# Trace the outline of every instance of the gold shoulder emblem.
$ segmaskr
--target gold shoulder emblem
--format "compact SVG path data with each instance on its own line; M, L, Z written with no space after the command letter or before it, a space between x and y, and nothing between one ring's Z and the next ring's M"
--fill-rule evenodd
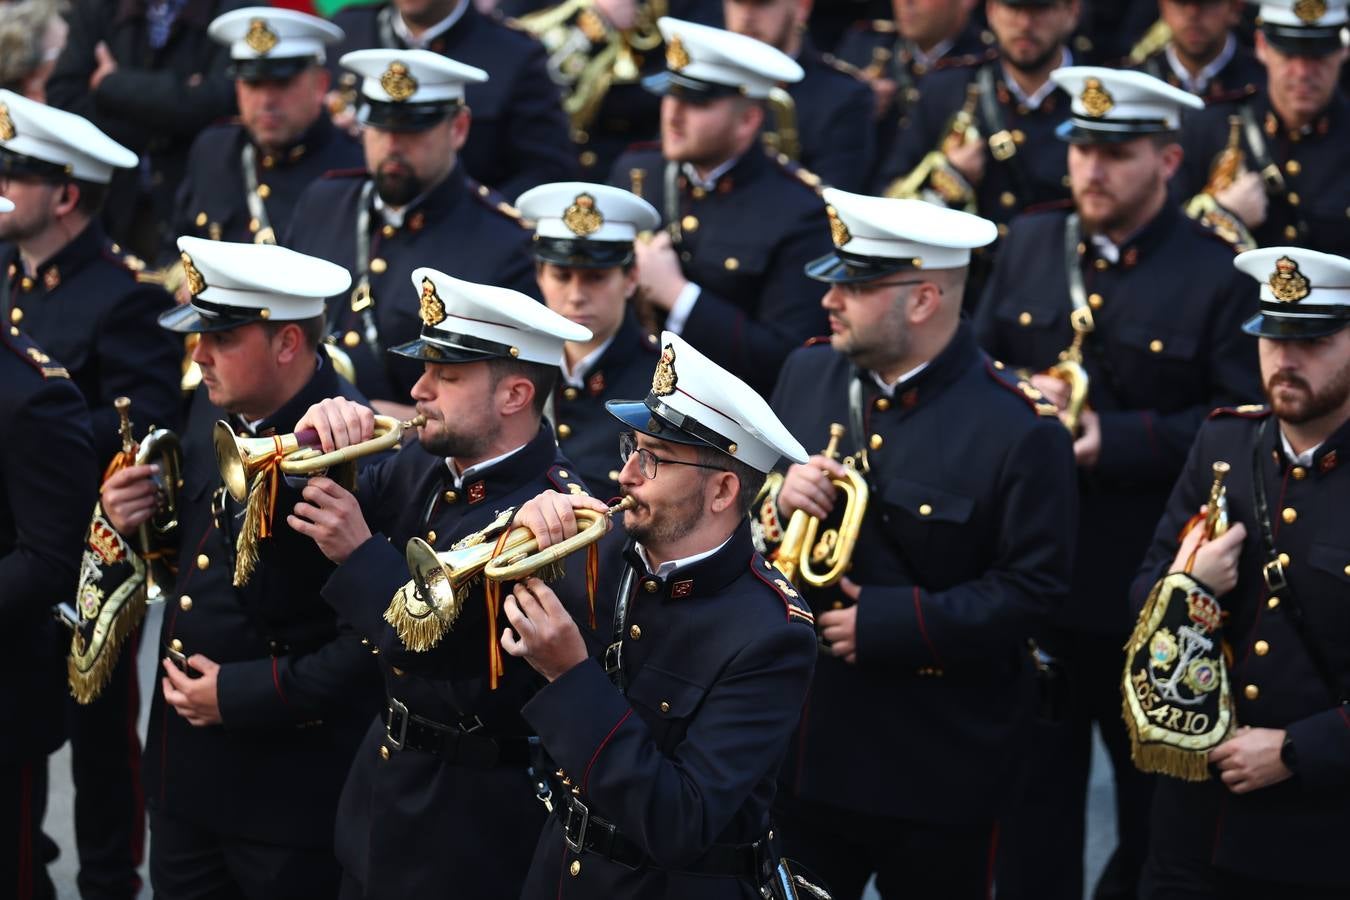
M598 231L604 225L604 217L596 207L593 196L583 192L575 198L572 204L565 209L562 218L564 225L572 232L581 237L586 237Z
M836 247L842 247L851 241L852 237L848 228L839 216L836 209L832 206L827 206L826 211L829 221L832 241Z
M1086 113L1093 118L1100 118L1106 115L1115 105L1113 97L1104 87L1101 81L1096 78L1088 78L1080 99Z
M183 251L180 255L183 266L184 277L190 294L195 297L202 293L207 286L204 278L187 253Z
M261 56L267 55L280 42L277 34L271 30L263 18L253 18L244 39L245 43L256 53Z
M1268 279L1268 284L1275 298L1281 302L1297 302L1305 298L1310 294L1311 286L1307 278L1301 274L1297 262L1288 256L1284 256L1277 260L1275 270Z
M403 102L411 98L418 88L418 81L410 74L406 65L399 62L391 62L386 70L380 77L380 85L393 102Z
M1297 0L1293 5L1293 11L1300 21L1310 25L1318 22L1327 13L1327 3L1323 0Z
M423 278L420 299L419 314L423 322L429 327L433 327L443 321L446 317L446 311L443 301L439 297L434 284L429 278Z
M674 393L677 382L677 375L674 368L675 356L673 345L667 344L661 354L653 376L652 387L652 393L657 397L667 396Z
M691 59L681 40L678 35L672 35L666 49L666 64L671 71L679 72L691 63Z
M8 109L6 104L0 103L0 141L9 141L15 138L17 133Z

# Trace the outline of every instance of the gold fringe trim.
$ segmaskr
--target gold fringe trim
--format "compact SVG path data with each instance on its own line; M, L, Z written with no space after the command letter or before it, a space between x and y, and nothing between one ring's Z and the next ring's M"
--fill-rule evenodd
M236 559L233 586L239 588L245 586L254 572L259 561L259 545L266 505L267 479L256 475L250 487L242 526L236 542Z
M146 591L142 584L112 619L107 635L88 668L81 668L85 662L76 651L81 638L76 636L67 660L68 683L72 697L81 705L88 705L99 697L110 679L125 640L142 623L147 610Z
M463 604L457 604L454 609L441 611L418 598L414 584L410 581L397 590L382 618L392 626L403 645L411 652L426 652L434 648L452 628ZM465 584L463 589L468 591L469 585Z

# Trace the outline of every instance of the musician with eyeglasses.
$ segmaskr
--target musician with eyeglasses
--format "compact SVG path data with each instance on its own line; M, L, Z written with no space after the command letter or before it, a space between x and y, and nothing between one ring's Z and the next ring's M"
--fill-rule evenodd
M269 444L293 431L303 412L320 399L340 394L361 397L318 349L324 333L324 298L350 286L350 275L331 263L276 246L219 242L184 236L178 241L191 301L161 315L160 324L171 332L202 335L191 357L203 370L182 435L182 482L178 490L178 537L171 544L177 577L167 585L157 674L142 772L150 816L150 881L156 896L170 898L215 894L253 898L335 895L339 873L331 841L338 793L364 729L378 706L379 675L357 638L320 599L319 589L334 567L306 536L289 527L268 494L282 484L278 473L260 472L248 503L237 502L226 489L217 459L216 423L223 420L226 433ZM158 465L132 465L109 477L102 491L102 510L117 532L132 539L161 503ZM251 521L259 522L255 541L246 540Z
M521 710L553 762L547 796L553 813L540 837L522 896L528 898L696 897L733 898L760 896L779 864L768 816L777 772L799 717L816 656L811 616L782 574L754 550L747 514L767 472L781 460L804 461L806 452L754 391L672 332L665 332L646 400L610 400L606 407L625 430L619 439L620 487L634 506L623 513L624 552L612 618L601 625L608 647L592 656L579 628L565 612L569 594L533 577L518 583L504 605L502 647L527 662L548 682ZM516 516L546 547L575 533L574 510L605 510L595 498L549 492L530 500Z
M996 239L993 222L918 201L869 197L826 189L834 252L808 264L805 271L828 287L821 304L829 316L831 335L790 355L770 402L784 424L812 450L833 447L775 479L757 513L766 540L784 554L793 542L782 540L798 515L820 518L819 536L790 561L800 570L847 536L838 517L846 502L836 483L859 475L869 489L863 517L848 527L858 540L837 584L820 577L802 591L815 612L822 648L808 702L782 772L778 827L787 852L825 880L836 898L859 898L873 873L882 897L985 898L997 836L996 821L1012 798L1011 785L1028 754L1027 731L1038 708L1033 665L1026 642L1067 593L1078 514L1069 439L1049 406L980 350L960 308L972 250Z
M321 585L323 597L361 636L381 666L387 698L381 714L369 726L342 793L337 838L344 898L421 896L430 884L451 886L468 898L516 900L545 814L529 778L539 765L520 709L542 683L533 671L501 649L500 586L475 579L448 590L450 578L412 582L404 550L415 537L439 553L495 545L519 506L545 489L585 493L586 486L558 445L543 412L555 385L566 342L588 342L591 332L515 290L463 281L429 268L418 268L405 289L419 298L422 327L419 338L389 351L422 365L410 396L426 420L415 442L361 474L355 495L328 478L313 478L296 499L288 523L313 539L338 569ZM374 422L371 409L334 398L311 407L297 427L316 429L325 449L348 446L370 437ZM585 552L564 561L566 580L579 586L571 613L598 643L605 599L588 575Z

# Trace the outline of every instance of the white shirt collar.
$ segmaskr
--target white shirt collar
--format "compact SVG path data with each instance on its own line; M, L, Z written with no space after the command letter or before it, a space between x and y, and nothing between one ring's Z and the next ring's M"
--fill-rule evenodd
M448 457L443 460L455 484L455 489L461 489L466 481L475 475L505 460L519 452L527 445L523 444L518 447L496 457L480 462L468 467L461 473L456 473L452 458Z
M734 536L734 532L727 539L714 548L683 558L663 562L653 571L648 557L644 547L640 544L635 543L635 549L650 574L663 579L667 578L676 571L691 565L711 556L721 550Z
M1118 263L1121 255L1120 248L1106 236L1101 234L1092 234L1089 239L1100 256L1104 258L1114 265Z
M927 368L930 362L926 361L916 367L903 374L893 383L887 384L877 372L869 370L868 374L884 394L889 398L893 398L896 391L899 387Z
M1296 454L1281 428L1280 436L1283 448L1286 455L1294 464L1305 467L1310 467L1313 463L1315 454L1322 444L1320 443L1306 450L1300 454Z
M1231 31L1227 37L1224 47L1215 59L1201 69L1195 76L1191 76L1176 54L1172 44L1168 43L1165 48L1165 56L1172 71L1176 76L1185 90L1198 95L1203 94L1210 82L1232 59L1236 51L1236 41Z
M740 160L738 155L711 170L706 178L700 177L692 164L686 162L682 164L682 171L689 179L692 184L706 191L715 190L718 179L732 168Z
M1031 110L1037 110L1047 97L1051 95L1058 87L1053 80L1047 79L1045 83L1032 94L1026 94L1017 82L1008 72L1008 66L1004 64L1004 80L1010 91L1022 105ZM1073 57L1069 48L1065 45L1062 49L1061 62L1056 68L1069 67L1073 65Z
M930 68L951 50L955 43L955 39L947 39L937 43L930 51L925 52L914 42L907 42L907 48L914 63Z
M413 35L401 15L395 14L392 18L392 27L396 35L411 49L425 49L433 40L453 27L465 13L471 0L461 0L448 16L424 31L418 37Z
M569 386L579 388L584 386L584 379L593 366L613 342L617 336L617 332L607 339L593 351L579 360L574 369L570 369L565 356L560 364L560 370L563 381Z

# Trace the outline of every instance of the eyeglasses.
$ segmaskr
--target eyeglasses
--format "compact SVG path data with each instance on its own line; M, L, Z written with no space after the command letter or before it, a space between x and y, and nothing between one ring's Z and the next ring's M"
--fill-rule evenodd
M649 450L637 446L634 432L622 432L619 438L619 455L622 464L626 464L631 457L636 453L638 457L638 469L647 481L656 478L659 462L671 465L682 465L709 469L717 471L726 471L723 467L706 464L670 459L657 456Z
M927 283L925 279L908 279L910 280L883 281L841 282L836 285L852 299L885 288L904 286L913 286Z

